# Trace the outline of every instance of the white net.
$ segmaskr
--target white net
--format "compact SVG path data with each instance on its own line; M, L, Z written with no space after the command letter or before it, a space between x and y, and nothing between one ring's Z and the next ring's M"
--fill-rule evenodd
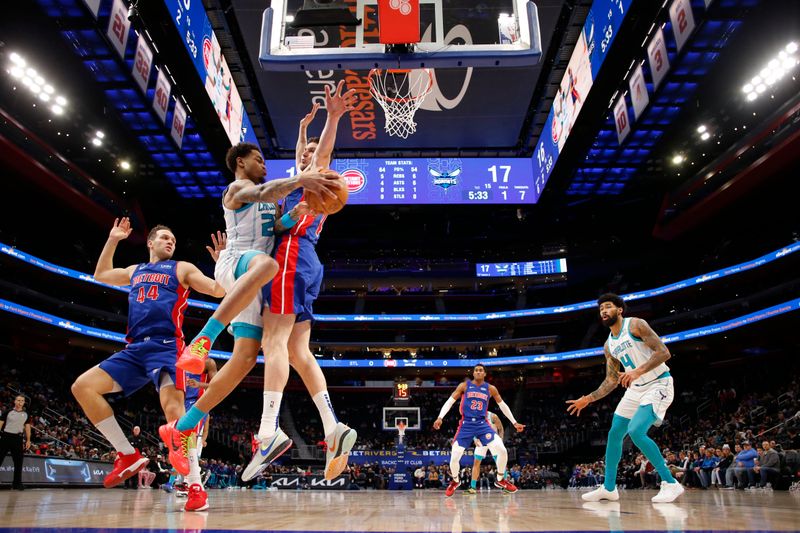
M414 120L415 114L432 88L433 82L433 77L430 69L372 69L369 74L370 92L382 107L385 113L385 130L388 135L406 138L415 132L417 124Z

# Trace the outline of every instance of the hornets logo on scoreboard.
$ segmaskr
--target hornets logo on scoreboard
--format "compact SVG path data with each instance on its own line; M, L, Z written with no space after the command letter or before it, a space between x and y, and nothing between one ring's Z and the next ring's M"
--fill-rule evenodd
M446 190L450 187L458 184L457 177L461 174L462 168L461 160L456 158L450 158L446 159L428 159L428 170L433 179L433 185L438 186Z

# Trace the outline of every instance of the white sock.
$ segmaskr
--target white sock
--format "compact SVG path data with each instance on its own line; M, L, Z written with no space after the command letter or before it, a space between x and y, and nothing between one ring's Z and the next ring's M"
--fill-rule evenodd
M135 453L135 449L124 434L121 428L115 418L112 416L99 422L95 425L97 428L110 443L117 452L127 455Z
M331 435L335 430L338 421L335 415L328 391L324 390L311 397L318 409L323 425L325 437Z
M276 433L278 426L278 419L283 392L263 391L264 400L260 427L258 433L258 437L262 440L270 438Z
M194 484L198 484L202 486L202 482L200 472L198 448L188 448L189 473L186 479L186 483L190 486Z
M199 462L199 458L202 456L203 444L202 437L198 434L196 442L196 447L198 460Z

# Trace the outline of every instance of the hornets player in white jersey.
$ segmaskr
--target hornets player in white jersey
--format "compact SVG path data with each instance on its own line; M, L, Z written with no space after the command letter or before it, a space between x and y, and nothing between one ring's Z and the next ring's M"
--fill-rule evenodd
M608 435L605 462L606 470L604 485L582 496L585 501L598 501L603 499L615 501L619 499L616 481L618 464L621 458L623 440L627 434L660 474L662 480L660 492L651 499L655 503L671 503L685 491L672 475L657 445L647 434L650 426L660 426L674 397L673 379L665 362L670 359L671 354L660 338L643 318L624 318L625 304L620 296L608 293L598 299L599 313L603 324L611 330L604 347L606 362L606 377L600 387L590 394L574 400L568 400L568 413L577 415L591 403L608 395L620 384L627 389L614 414L611 428Z
M160 434L168 448L170 462L180 474L187 475L190 461L195 462L194 446L195 430L198 423L239 384L255 364L262 338L261 289L278 272L278 265L270 255L274 244L275 231L309 213L307 204L301 203L281 217L275 202L300 187L326 195L336 196L324 184L327 180L322 173L312 171L293 177L265 182L266 170L264 159L258 147L250 143L239 143L231 148L226 155L226 164L236 177L224 192L222 200L228 244L220 254L215 270L215 279L229 292L200 332L182 354L177 363L177 367L194 374L201 374L213 343L228 323L232 325L234 344L232 358L217 374L196 404L179 421L160 427ZM284 433L277 435L270 455L272 460L287 450L292 443Z
M479 439L475 438L473 442L475 444L473 465L472 470L472 476L469 489L466 490L470 494L476 494L477 483L480 475L480 469L481 463L489 451L488 446L482 445ZM498 415L489 411L487 414L487 420L502 442L504 436L504 428ZM496 464L497 462L497 456L492 454Z

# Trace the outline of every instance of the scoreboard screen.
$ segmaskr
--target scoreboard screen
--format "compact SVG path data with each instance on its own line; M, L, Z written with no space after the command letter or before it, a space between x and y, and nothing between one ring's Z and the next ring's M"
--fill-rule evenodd
M410 400L410 391L408 383L405 381L395 381L394 385L393 394L393 400L401 402L406 402Z
M416 158L412 159L392 158L388 159L337 159L332 162L331 168L343 176L348 183L349 203L355 205L471 204L536 204L541 192L534 187L533 160L526 158ZM295 175L294 160L268 160L267 164L267 179L283 178Z
M480 263L476 264L476 273L477 277L501 277L526 276L567 273L567 267L566 258L559 259L538 261L518 262L490 263Z

